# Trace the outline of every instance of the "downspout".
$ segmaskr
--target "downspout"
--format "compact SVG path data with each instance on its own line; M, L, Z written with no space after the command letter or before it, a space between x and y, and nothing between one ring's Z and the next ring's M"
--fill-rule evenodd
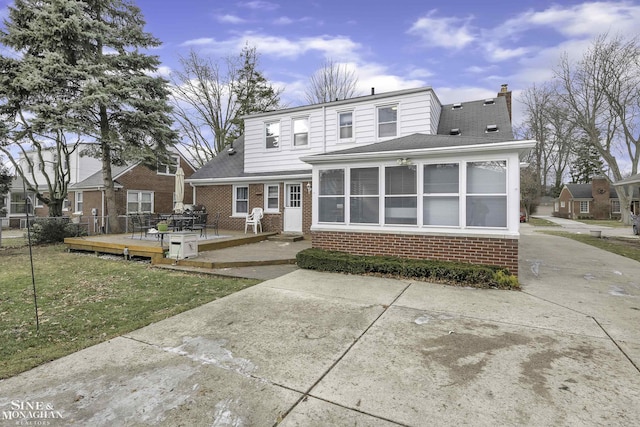
M104 230L106 235L105 222L105 193L103 189L101 192L101 207L102 211L101 220L101 230Z

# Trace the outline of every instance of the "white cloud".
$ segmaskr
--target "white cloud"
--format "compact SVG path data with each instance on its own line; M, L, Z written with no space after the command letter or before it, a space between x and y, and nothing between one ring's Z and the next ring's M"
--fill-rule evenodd
M412 35L420 37L426 45L438 47L460 49L465 47L472 43L475 39L470 24L470 19L450 18L435 17L436 10L432 10L424 17L418 19L407 32Z
M184 42L182 46L198 46L209 52L225 54L239 52L247 44L254 46L261 55L270 56L280 58L294 59L311 52L318 52L324 56L334 58L338 61L342 58L357 58L361 45L344 36L326 36L308 37L297 39L290 39L283 37L248 32L237 37L222 41L211 38L194 39Z
M275 3L270 2L261 0L251 1L247 2L239 3L239 6L245 7L250 9L262 11L270 11L278 9L279 5Z
M294 23L295 22L293 19L284 16L277 18L274 22L273 21L274 25L290 25Z
M217 21L222 23L231 24L237 25L246 23L247 21L244 19L234 15L225 14L227 15L220 15L216 16Z

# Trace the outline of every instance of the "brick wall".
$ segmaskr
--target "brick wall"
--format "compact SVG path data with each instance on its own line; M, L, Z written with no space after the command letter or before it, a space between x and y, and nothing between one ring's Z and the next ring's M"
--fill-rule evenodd
M315 231L311 233L313 247L350 253L357 255L372 255L395 256L413 259L426 259L494 265L508 268L511 273L517 276L518 272L518 239L457 236L446 236L370 233Z

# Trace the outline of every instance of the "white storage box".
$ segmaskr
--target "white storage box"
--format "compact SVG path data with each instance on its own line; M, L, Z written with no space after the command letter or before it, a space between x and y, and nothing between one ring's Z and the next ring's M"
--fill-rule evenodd
M197 257L198 253L198 234L190 232L178 232L169 234L170 238L169 247L169 258L176 259L180 259Z

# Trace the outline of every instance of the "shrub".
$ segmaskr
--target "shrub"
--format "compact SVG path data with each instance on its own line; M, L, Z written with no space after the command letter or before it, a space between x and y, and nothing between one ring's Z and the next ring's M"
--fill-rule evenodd
M32 223L30 230L32 242L38 244L58 243L63 242L66 237L72 237L80 235L86 235L86 231L83 230L76 224L69 223L68 218L41 218Z
M507 269L495 266L431 260L418 260L393 257L352 255L347 253L310 248L299 252L296 257L297 265L302 268L320 271L337 272L352 274L369 274L394 277L409 278L486 288L517 289L519 285L517 278L510 273Z

